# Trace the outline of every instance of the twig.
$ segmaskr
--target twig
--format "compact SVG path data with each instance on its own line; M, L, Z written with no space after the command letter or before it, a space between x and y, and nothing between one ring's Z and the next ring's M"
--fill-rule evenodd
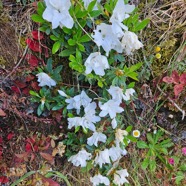
M11 76L18 67L24 58L27 52L28 48L28 47L27 45L22 56L18 63L16 65L10 73L3 79L1 83L3 83L7 78Z
M182 120L184 120L185 115L185 111L180 108L169 96L168 99L182 114ZM166 95L158 85L157 86L158 89L165 97Z

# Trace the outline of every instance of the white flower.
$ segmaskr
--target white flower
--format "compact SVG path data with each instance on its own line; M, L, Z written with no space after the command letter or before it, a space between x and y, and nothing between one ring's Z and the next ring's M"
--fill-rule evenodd
M117 35L118 38L121 38L124 34L123 30L128 30L128 27L126 26L122 23L124 19L128 18L129 16L128 12L129 13L130 13L134 10L135 6L133 5L125 5L123 0L118 0L118 1L113 11L113 13L110 19L111 24L112 22L112 27L113 33Z
M116 161L122 157L122 156L127 154L127 151L125 149L123 150L118 146L112 146L109 150L109 155L111 159L113 162Z
M121 103L122 102L122 98L124 98L123 89L119 88L121 87L114 86L110 86L110 88L108 90L109 93L112 97L112 99Z
M46 6L46 8L44 12L43 13L43 19L48 20L46 21L52 22L52 29L54 29L58 27L59 25L62 28L64 26L68 28L72 28L74 23L74 22L68 11L71 5L71 4L70 0L45 0Z
M130 89L126 89L126 91L123 97L124 100L126 101L130 100L130 96L132 96L135 92L136 91L132 88L128 88Z
M115 129L117 126L117 122L115 118L114 118L111 123L113 129Z
M124 4L124 1L122 0L118 0L115 7L113 11L113 13L110 19L110 22L112 22L112 20L117 20L119 22L123 22L123 20L129 17L129 14L127 13L131 13L135 8L135 6L133 5Z
M124 136L127 136L128 134L129 133L125 130L117 129L115 135L116 140L120 142L123 142Z
M134 33L129 31L126 31L123 36L122 40L121 44L122 42L122 46L125 51L127 55L131 55L133 51L141 48L142 46L143 48L143 44L138 40L138 36Z
M76 97L70 98L65 100L66 103L70 103L69 104L67 107L67 109L74 109L72 108L76 109L78 114L79 114L80 110L81 105L82 106L85 107L90 103L92 99L88 97L86 93L83 91L82 90L81 94L74 96Z
M73 117L75 118L70 118L66 119L68 120L68 128L71 129L72 127L76 127L81 126L85 129L87 129L87 128L93 131L97 130L96 129L94 124L93 122L95 121L88 120L84 117Z
M124 184L125 183L129 183L127 179L124 177L128 177L129 175L126 169L124 169L116 171L114 175L114 179L113 183L117 185L118 186L120 186Z
M110 163L109 152L109 151L110 150L106 149L102 151L98 151L100 152L96 155L95 162L95 164L99 164L100 168L102 168L102 164Z
M107 186L111 185L110 184L110 182L108 178L104 176L103 176L100 174L96 175L94 177L90 177L90 181L92 182L93 186L98 186L99 184L103 184Z
M71 129L73 127L81 126L85 129L87 128L93 131L95 131L95 127L94 123L95 123L100 121L100 117L95 115L95 112L96 104L97 103L94 102L90 103L86 108L85 106L84 112L85 110L85 115L82 117L80 117L68 118L68 128Z
M58 90L58 93L63 97L68 97L68 96L64 91L60 90Z
M52 86L56 86L56 82L47 74L43 72L40 73L36 75L38 78L39 86L44 87L42 86L47 86L51 87Z
M113 33L112 29L112 25L104 24L106 23L101 23L99 26L98 24L96 30L94 30L94 35L91 36L93 37L95 42L97 45L98 46L102 46L105 51L107 56L108 56L109 53L111 49L113 49L117 51L119 53L121 53L123 49L122 50L122 46L119 40L115 34Z
M140 138L140 131L138 130L134 130L132 133L134 137L138 138L139 136Z
M100 132L97 132L95 131L92 136L87 139L87 144L90 146L95 145L97 148L98 144L99 141L105 143L107 138L108 137L104 134Z
M108 101L102 105L99 101L99 105L101 110L102 110L99 115L101 117L105 117L108 113L110 117L112 119L113 119L115 118L117 113L120 113L124 111L124 109L118 105L120 104L120 103L113 100L110 100Z
M92 72L92 69L95 73L96 74L101 76L105 75L105 74L104 70L109 68L109 66L107 58L99 53L100 52L94 52L96 53L91 53L85 62L86 69L85 73L88 74Z
M91 159L92 156L90 152L89 154L86 150L83 149L80 151L75 155L71 156L68 160L68 161L72 162L74 166L78 166L80 165L82 167L86 167L87 162L86 161Z
M83 0L84 4L84 7L87 9L89 5L93 0ZM97 10L98 9L97 6L96 4L93 10ZM98 0L96 1L100 3L101 0Z

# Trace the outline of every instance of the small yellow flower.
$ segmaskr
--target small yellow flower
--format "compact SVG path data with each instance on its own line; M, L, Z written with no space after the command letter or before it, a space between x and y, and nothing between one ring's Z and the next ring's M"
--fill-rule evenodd
M158 59L162 58L161 57L161 54L159 53L158 53L154 56Z
M116 76L123 76L124 74L125 73L121 70L119 69L115 71Z
M158 52L162 49L158 46L156 47L155 48L155 52Z
M137 138L140 136L140 131L138 130L134 130L133 132L133 136Z

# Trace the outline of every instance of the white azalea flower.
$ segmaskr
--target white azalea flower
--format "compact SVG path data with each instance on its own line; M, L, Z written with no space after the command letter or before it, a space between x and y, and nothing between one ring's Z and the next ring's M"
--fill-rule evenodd
M44 87L42 86L47 86L51 87L52 86L56 86L56 82L47 74L43 72L40 73L36 75L38 78L39 86Z
M102 168L102 165L108 163L110 163L109 152L109 151L110 150L106 149L102 151L98 151L100 152L96 155L95 162L95 164L99 164L100 168Z
M125 183L129 183L127 179L124 177L128 177L129 175L126 169L124 169L116 171L114 175L114 179L113 183L117 185L117 186L121 186Z
M110 86L110 88L108 90L109 93L112 97L112 99L121 103L122 102L122 98L124 97L123 91L124 90L119 87L115 86Z
M92 156L90 152L89 154L86 150L83 149L80 151L75 155L71 156L68 160L68 161L72 162L74 166L78 166L80 165L82 167L86 167L87 162L86 161L91 159Z
M76 97L70 98L65 100L66 103L70 103L69 104L67 107L67 109L76 109L78 114L79 114L80 110L81 105L82 106L85 107L90 103L92 99L88 97L86 93L83 91L82 90L81 94L74 96Z
M129 31L126 31L123 36L122 40L121 44L122 42L122 46L127 55L131 55L134 51L135 50L137 50L141 48L142 46L143 48L143 44L138 40L138 36L134 33Z
M106 23L101 23L99 26L98 24L96 30L94 30L94 35L91 36L93 37L95 42L97 45L98 46L102 46L105 51L107 56L108 56L109 53L111 49L113 49L117 51L119 53L123 52L122 51L122 46L119 40L115 34L113 33L112 29L112 25L104 24Z
M117 113L120 113L124 111L124 109L118 105L120 104L120 103L113 100L110 100L108 101L102 105L99 101L99 105L101 110L102 110L99 115L101 117L105 117L108 113L110 117L112 119L113 119L115 118Z
M100 132L97 132L95 131L92 136L87 139L87 144L90 146L95 145L97 148L98 144L99 141L105 143L107 138L108 137L104 134Z
M117 122L115 118L114 118L111 123L113 129L115 129L117 126Z
M92 182L93 186L99 186L99 184L103 184L107 186L111 185L110 184L110 182L108 178L104 176L103 176L100 174L96 175L94 177L90 177L90 181Z
M100 52L93 52L95 53L91 53L85 62L86 69L85 73L88 74L92 72L92 69L95 73L96 74L101 76L105 75L105 74L104 70L109 68L109 66L107 58L99 53Z
M126 101L130 100L130 96L132 96L135 92L136 91L132 88L128 88L130 89L126 89L126 91L123 97L124 100Z
M70 0L45 0L46 6L46 8L42 15L44 19L52 23L52 29L54 29L58 27L59 25L62 28L64 26L68 28L72 28L74 23L74 22L68 11L71 5L71 4Z
M120 141L118 142L123 142L124 136L127 136L128 134L129 133L125 130L117 129L115 135L116 140Z
M95 131L95 128L96 130L94 123L95 125L95 123L100 121L100 117L95 115L96 111L95 112L96 104L97 103L94 102L90 103L86 108L85 106L84 112L85 110L85 115L82 117L80 117L68 118L68 128L71 129L72 127L76 127L81 126L85 129L87 128L93 131Z
M84 7L87 9L89 5L93 0L83 0L84 4ZM96 4L93 10L97 10L98 9L97 6ZM100 3L101 0L98 0L96 1Z
M124 149L122 149L118 146L112 146L109 150L109 155L110 157L113 162L118 160L119 159L123 156L127 154L127 151Z
M87 129L87 128L93 131L97 130L96 129L94 123L95 122L97 121L93 121L89 119L89 121L87 118L83 117L73 117L75 118L70 118L66 119L68 120L68 128L71 129L72 127L76 127L80 126L85 129Z
M118 1L113 11L113 13L110 19L111 24L112 22L112 27L113 33L117 35L118 38L121 38L124 34L123 30L128 30L128 27L126 26L122 23L124 19L128 18L129 16L128 12L129 13L130 13L134 10L135 6L133 5L125 5L123 0L118 0Z
M58 90L58 93L63 97L68 97L68 96L64 91L60 90Z

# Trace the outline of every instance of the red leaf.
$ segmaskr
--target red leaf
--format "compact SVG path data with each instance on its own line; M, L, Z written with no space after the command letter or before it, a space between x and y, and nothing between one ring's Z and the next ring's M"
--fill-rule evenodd
M4 184L8 182L9 182L8 178L5 176L0 176L0 183Z
M167 76L163 78L163 82L170 84L174 82L172 77L169 77Z
M180 79L178 72L177 71L173 71L171 76L173 79L173 83L178 84L179 82L179 77Z
M11 90L18 94L20 94L21 93L19 88L15 86L11 86Z
M185 85L186 85L186 73L183 73L180 77L180 82Z
M37 57L31 54L27 54L25 58L31 66L34 66L32 67L38 66L39 60Z
M37 82L31 82L31 86L34 90L38 91L42 88L39 87Z
M50 178L46 178L42 176L42 180L46 185L50 186L60 186L60 184L59 184ZM48 184L49 184L50 185L48 185Z
M26 152L28 152L32 150L32 148L30 144L31 143L26 143L25 148Z
M40 45L38 41L35 41L29 38L25 40L27 41L26 42L29 48L33 51L37 52L41 52L42 51Z
M0 144L2 144L3 140L1 136L0 139Z
M28 85L27 84L18 80L15 80L14 83L18 88L24 88Z
M8 140L11 140L13 138L14 134L15 133L9 133L7 137Z
M42 40L44 37L44 35L40 32L36 30L34 31L32 31L32 37L37 40Z
M51 155L47 153L40 152L40 155L50 163L53 164L54 162L54 157Z
M183 90L184 89L184 85L182 84L178 84L174 86L174 92L175 96L178 96Z
M14 155L20 159L23 159L28 157L29 153L30 152L25 152L21 154L16 154Z
M29 96L30 95L29 92L30 90L28 88L24 88L22 91L23 94Z
M27 76L26 77L26 82L28 82L32 81L35 77L34 75L29 75Z
M6 114L0 107L0 117L5 117L6 115ZM0 137L0 139L1 139L1 138Z

